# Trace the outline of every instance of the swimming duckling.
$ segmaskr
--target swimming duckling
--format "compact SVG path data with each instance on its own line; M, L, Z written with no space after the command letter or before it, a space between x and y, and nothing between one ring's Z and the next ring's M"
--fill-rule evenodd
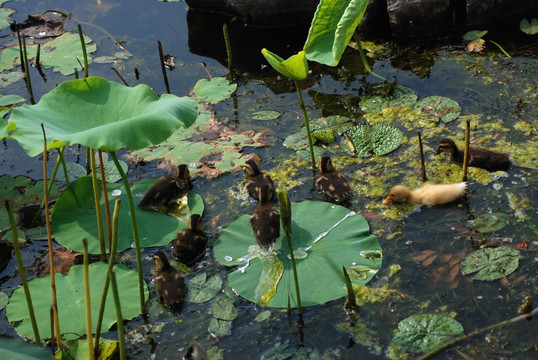
M204 232L202 230L202 225L201 216L197 214L192 214L189 219L188 229L183 230L178 233L172 245L174 255L179 261L188 266L191 266L203 257L208 239Z
M186 290L183 276L178 269L172 267L166 254L162 251L159 251L154 254L154 260L157 267L157 275L155 278L156 287L159 295L160 301L164 302L165 305L174 310L180 310L183 303Z
M482 168L490 172L499 170L506 171L511 164L508 153L495 152L487 149L476 147L469 147L469 160L468 165L470 166ZM464 151L460 151L454 141L448 138L444 138L439 143L436 154L443 152L449 153L452 161L459 163L463 163L464 157Z
M257 198L259 203L250 217L250 222L259 246L265 249L269 249L280 235L280 215L279 213L271 202L274 191L272 191L268 185L257 186L258 194Z
M166 175L162 177L149 189L140 202L138 206L140 208L147 208L151 206L169 206L169 204L175 200L184 196L192 186L190 179L190 173L187 165L182 164L177 167L177 171L175 176L170 175Z
M275 191L275 187L273 182L270 176L260 171L258 163L253 159L248 159L245 164L245 170L247 174L247 179L246 188L249 195L253 198L258 199L258 189L262 186L268 186L268 191L273 193L272 197Z
M410 190L407 186L399 185L395 186L390 190L389 195L383 202L385 204L403 200L414 203L431 206L449 203L457 199L464 194L466 187L466 182L458 182L460 183L444 184L427 184L415 190Z
M350 199L351 195L351 189L345 176L340 172L335 169L330 157L322 157L319 166L320 173L315 181L316 186L318 190L326 194L330 198L338 202L344 202Z

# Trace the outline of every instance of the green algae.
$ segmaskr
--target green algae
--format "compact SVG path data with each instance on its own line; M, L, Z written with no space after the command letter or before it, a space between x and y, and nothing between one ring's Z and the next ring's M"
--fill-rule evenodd
M303 172L303 168L309 165L308 161L303 159L298 156L296 156L282 162L278 166L267 172L271 177L274 183L277 188L290 190L301 185L308 180L306 178L298 178Z

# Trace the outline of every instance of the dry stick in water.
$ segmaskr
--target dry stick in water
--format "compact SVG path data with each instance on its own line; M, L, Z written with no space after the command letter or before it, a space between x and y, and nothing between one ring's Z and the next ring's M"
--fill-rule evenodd
M233 79L232 64L232 54L231 47L228 30L226 24L223 24L223 32L225 43L227 55L228 69L228 79L231 83Z
M424 157L423 146L421 138L421 132L419 129L418 133L419 149L420 153L421 165L421 177L423 182L427 180L426 174Z
M159 40L157 41L158 45L159 55L161 64L161 68L165 85L166 91L166 93L170 94L170 89L166 71L165 62L162 46L161 41Z
M49 262L51 283L52 302L53 312L53 317L55 329L56 340L58 349L62 349L61 333L59 323L58 308L55 277L55 270L53 254L52 238L49 211L49 203L48 192L44 190L45 202L45 215L47 234L49 258ZM45 189L48 189L47 164L48 153L47 152L47 139L43 123L41 123L44 139L43 166L43 185Z
M467 181L467 176L469 157L469 153L470 133L470 121L468 118L466 122L465 143L464 155L463 166L463 172L462 181Z

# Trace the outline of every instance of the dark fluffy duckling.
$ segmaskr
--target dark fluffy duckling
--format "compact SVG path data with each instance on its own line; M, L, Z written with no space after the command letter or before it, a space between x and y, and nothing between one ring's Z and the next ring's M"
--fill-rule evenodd
M258 194L257 198L259 203L250 217L250 222L258 244L261 248L268 249L272 246L280 235L280 215L279 213L271 202L274 192L266 185L258 186Z
M476 147L469 147L469 161L468 165L470 166L482 168L490 172L499 170L506 171L510 167L511 162L507 153L495 152L487 149ZM454 141L448 138L444 138L439 143L436 154L443 152L449 153L452 161L459 163L463 163L464 157L464 151L460 151Z
M173 201L184 196L192 186L190 180L190 173L187 165L183 164L178 166L177 171L175 176L171 175L166 175L162 177L149 189L140 202L138 206L141 208L147 208L153 206L162 206L160 205L168 206Z
M248 159L245 164L245 170L247 174L247 179L246 188L249 195L253 198L258 199L258 189L262 186L267 186L269 191L274 195L275 189L274 183L269 175L261 172L258 163L253 159Z
M188 266L192 266L203 257L208 239L204 232L202 230L202 225L201 216L197 214L193 214L189 219L188 229L183 230L178 233L172 245L174 255L179 261Z
M154 254L154 260L157 267L157 274L155 278L156 287L159 295L160 301L164 302L165 305L174 310L180 310L183 303L186 290L183 276L179 270L171 266L168 258L163 251L159 251Z
M345 176L340 172L335 169L330 157L322 157L319 166L320 173L316 179L315 183L318 190L322 192L330 198L338 202L344 202L349 200L351 196L351 189Z

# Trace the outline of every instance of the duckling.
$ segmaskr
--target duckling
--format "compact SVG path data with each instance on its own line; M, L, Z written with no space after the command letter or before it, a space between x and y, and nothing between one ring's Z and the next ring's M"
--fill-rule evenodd
M319 166L320 173L315 181L316 186L318 190L326 194L330 198L338 202L344 202L349 200L351 196L351 189L345 176L340 172L335 169L330 157L322 157Z
M249 195L253 198L258 199L258 189L262 186L268 186L268 191L273 193L272 197L275 191L275 187L273 182L270 176L260 171L258 163L253 159L248 159L245 164L245 170L247 174L247 179L246 188Z
M427 184L415 190L410 190L407 186L399 185L395 186L390 190L389 195L383 202L385 205L392 202L405 200L409 202L414 203L431 206L449 203L459 198L465 192L466 186L466 182L458 182L460 183L444 184Z
M157 267L157 275L155 279L156 287L159 295L160 301L164 302L165 305L174 310L180 310L182 306L186 290L183 276L178 269L172 267L166 254L162 251L159 251L154 254L154 260Z
M139 203L138 207L144 209L153 206L162 206L160 205L168 206L173 201L184 196L192 186L190 179L190 173L187 165L182 164L179 165L175 176L170 175L166 175L160 178L147 192Z
M258 194L257 198L259 203L250 217L250 222L258 244L261 248L268 249L272 246L280 235L280 215L279 213L271 202L274 193L269 186L266 184L257 187Z
M201 216L197 214L192 214L189 219L188 229L183 230L178 233L172 244L173 252L175 257L184 264L188 266L191 266L203 257L208 239L204 232L202 230Z
M476 147L469 147L469 160L468 165L470 166L482 168L490 172L500 170L507 171L511 163L508 153L495 152L487 149ZM463 163L464 157L464 151L460 151L454 141L448 138L444 138L439 143L436 154L443 152L449 153L452 161L459 163Z

